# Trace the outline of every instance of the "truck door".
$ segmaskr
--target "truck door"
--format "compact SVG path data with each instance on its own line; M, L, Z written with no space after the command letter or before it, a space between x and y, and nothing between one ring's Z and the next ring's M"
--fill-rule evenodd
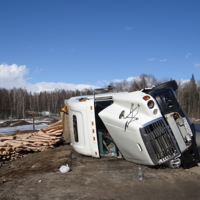
M97 135L98 139L99 153L101 157L117 157L118 155L118 150L115 144L113 139L110 134L103 122L99 116L98 113L105 109L105 108L109 106L114 102L111 100L107 100L105 101L96 101L95 104L95 113L96 127Z

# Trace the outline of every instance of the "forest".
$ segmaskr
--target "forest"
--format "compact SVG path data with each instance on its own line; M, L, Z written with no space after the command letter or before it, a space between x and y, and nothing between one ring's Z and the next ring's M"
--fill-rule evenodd
M94 93L93 89L89 89L87 88L81 91L77 90L71 90L57 89L53 91L44 91L39 93L33 92L29 92L23 88L14 88L10 89L0 88L0 119L17 118L17 119L26 118L29 114L33 112L38 113L44 111L49 111L54 114L59 114L62 107L64 107L64 100L68 99L71 97L75 96L92 94ZM179 87L177 91L177 98L184 111L190 118L199 119L200 117L200 81L196 81L193 74L189 81L184 81L176 80ZM117 92L126 91L132 92L146 87L147 88L153 85L155 86L163 82L170 81L166 79L162 81L158 81L153 75L142 74L139 78L131 82L124 81L116 83L111 83L106 86L111 85Z

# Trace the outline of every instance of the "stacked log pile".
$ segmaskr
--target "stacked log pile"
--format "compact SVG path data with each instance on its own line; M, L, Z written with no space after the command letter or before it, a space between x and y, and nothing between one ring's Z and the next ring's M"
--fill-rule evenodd
M18 134L10 136L6 136L0 137L0 159L3 160L11 160L26 156L28 153L33 152L40 151L44 151L49 148L55 147L55 145L64 141L62 135L63 131L62 124L61 120L44 129L41 129L38 131L31 133Z

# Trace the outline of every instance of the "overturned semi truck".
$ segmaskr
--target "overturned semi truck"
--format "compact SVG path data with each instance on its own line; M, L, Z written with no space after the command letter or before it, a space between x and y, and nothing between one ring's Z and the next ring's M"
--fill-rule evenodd
M172 80L164 83L155 87L142 89L141 91L127 92L118 92L120 93L110 92L97 94L98 89L94 91L94 95L86 95L73 97L64 101L67 108L67 112L69 120L69 128L71 140L71 144L76 151L81 154L98 158L103 157L123 157L127 160L135 163L152 166L165 164L173 168L178 168L181 166L184 168L189 168L197 164L199 160L199 154L195 139L195 130L194 126L189 120L183 111L176 98L175 92L178 88L176 81Z

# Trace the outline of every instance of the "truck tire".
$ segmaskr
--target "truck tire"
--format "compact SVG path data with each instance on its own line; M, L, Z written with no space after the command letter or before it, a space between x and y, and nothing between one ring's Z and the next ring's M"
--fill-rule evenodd
M176 158L172 160L169 162L169 167L173 169L176 169L181 167L181 159L180 158Z
M174 89L172 90L176 91L178 88L178 86L175 80L170 81L166 82L154 87L153 90L164 89L162 88L170 87Z

